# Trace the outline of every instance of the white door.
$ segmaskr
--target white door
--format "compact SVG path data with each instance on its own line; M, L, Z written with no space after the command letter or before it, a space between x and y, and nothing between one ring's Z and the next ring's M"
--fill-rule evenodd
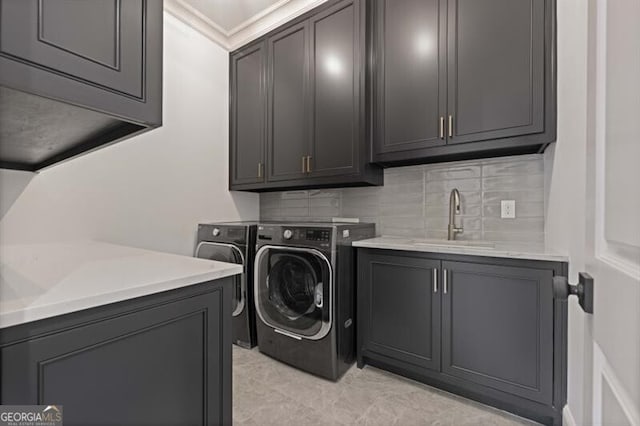
M585 376L591 376L591 390L586 389L585 403L587 416L594 425L617 426L640 426L640 0L595 0L590 2L589 45L589 108L586 178L586 233L585 268L595 279L595 300L594 313L590 320L591 336L585 347L586 354Z

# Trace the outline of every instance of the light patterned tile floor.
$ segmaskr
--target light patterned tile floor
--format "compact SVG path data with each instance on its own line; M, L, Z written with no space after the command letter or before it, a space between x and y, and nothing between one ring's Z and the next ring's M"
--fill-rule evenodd
M538 425L533 422L369 366L361 370L354 366L336 383L322 379L283 364L260 353L257 349L247 350L233 345L233 411L234 425L287 426L340 426L344 425L399 426L427 425L438 426L485 426Z

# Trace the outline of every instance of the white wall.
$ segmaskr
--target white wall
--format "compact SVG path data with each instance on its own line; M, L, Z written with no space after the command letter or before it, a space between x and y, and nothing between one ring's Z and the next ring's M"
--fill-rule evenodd
M18 172L0 171L0 211L0 244L77 239L98 239L116 243L188 255L193 253L197 223L201 221L258 219L258 195L243 193L229 193L228 185L228 52L165 12L164 39L164 125L158 129L59 165L33 176Z
M563 0L557 2L558 88L558 129L557 142L545 151L546 210L545 231L546 244L550 249L570 255L570 282L577 282L577 273L584 270L585 234L586 181L587 109L588 11L588 2L581 0ZM586 411L585 398L590 398L590 379L584 373L590 361L584 355L591 353L583 348L592 341L589 337L590 330L585 315L574 297L569 300L568 352L568 406L577 426L589 424L589 417Z

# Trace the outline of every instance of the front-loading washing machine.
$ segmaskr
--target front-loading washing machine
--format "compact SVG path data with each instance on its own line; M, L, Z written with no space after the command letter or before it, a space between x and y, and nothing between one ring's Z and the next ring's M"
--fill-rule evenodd
M355 358L355 251L351 244L355 240L375 237L375 224L356 223L327 223L312 222L287 224L277 223L260 223L258 227L254 275L254 295L258 344L260 352L308 372L336 381L351 366Z
M197 245L195 251L195 257L232 263L243 264L243 273L235 276L232 296L233 300L232 315L232 338L234 343L245 348L253 348L256 344L255 314L253 299L253 266L255 250L257 222L227 222L225 223L216 223L200 224L198 228Z

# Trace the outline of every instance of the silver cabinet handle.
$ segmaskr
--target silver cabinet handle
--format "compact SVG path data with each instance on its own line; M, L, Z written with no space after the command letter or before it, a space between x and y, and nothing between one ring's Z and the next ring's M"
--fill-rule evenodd
M439 269L435 268L433 270L433 292L436 293L438 292L438 270Z
M449 115L448 118L448 135L449 137L453 137L453 120L452 115Z
M448 271L445 269L443 269L443 293L446 294L448 293Z
M258 178L262 178L263 170L263 166L262 162L259 162L257 166L258 168Z
M445 120L444 116L441 116L440 119L439 135L440 139L444 139L444 134Z

